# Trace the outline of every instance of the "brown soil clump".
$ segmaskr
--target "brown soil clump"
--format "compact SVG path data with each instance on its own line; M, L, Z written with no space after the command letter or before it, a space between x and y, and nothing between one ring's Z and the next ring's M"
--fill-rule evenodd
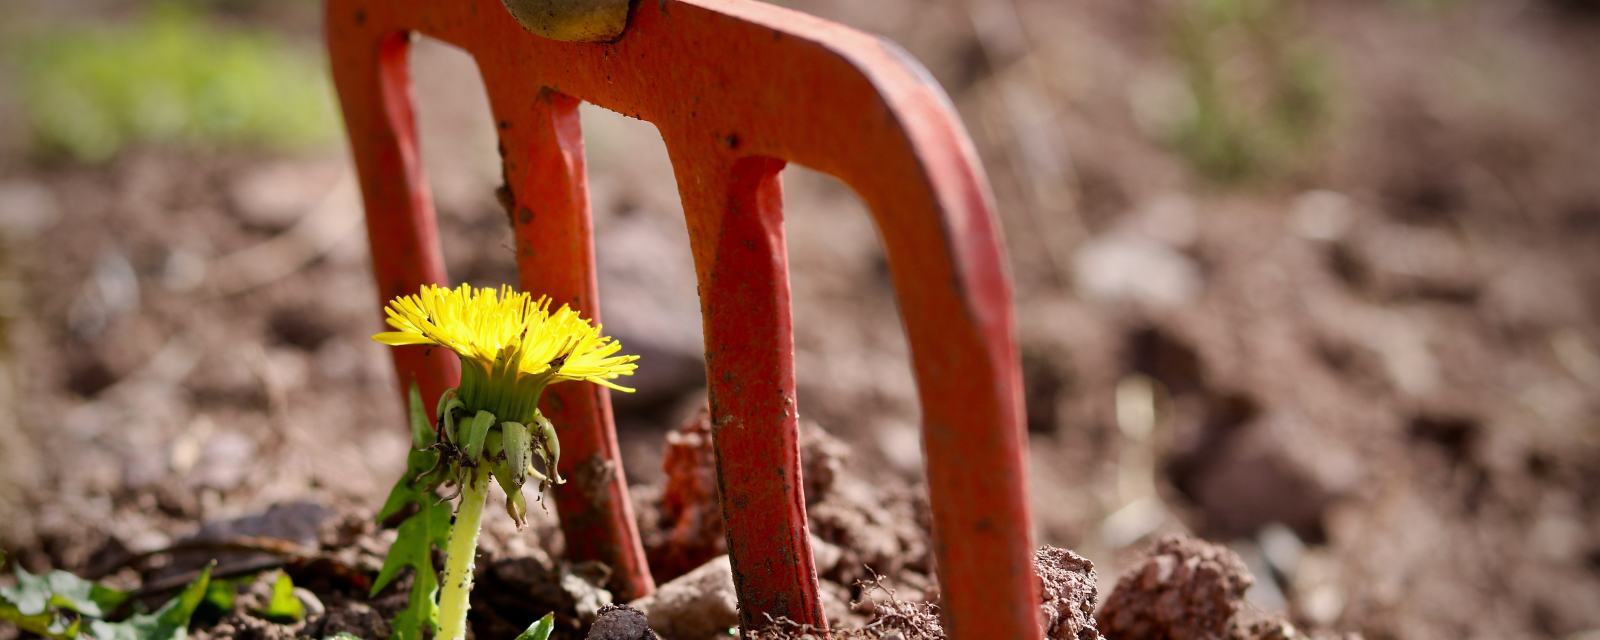
M196 640L294 640L301 625L284 625L271 622L240 613L235 613L226 617L215 626L208 630L199 631L195 635Z
M308 620L302 632L303 636L311 638L326 638L343 633L366 639L386 638L391 636L393 630L386 616L364 602L350 600L337 602L329 601L326 614Z
M1169 536L1158 541L1146 554L1143 561L1121 579L1098 616L1100 630L1108 640L1217 640L1228 637L1231 622L1243 605L1244 594L1255 581L1236 554L1224 547L1189 537Z
M1100 636L1096 628L1094 613L1097 597L1097 580L1093 562L1071 551L1046 545L1036 551L1034 560L1041 600L1039 615L1042 630L1046 638L1065 640L1098 640Z
M640 520L650 566L657 583L665 583L691 571L715 557L726 553L726 541L718 498L718 490L709 406L703 406L694 416L666 434L663 467L665 478L653 517L645 517L646 510L641 509Z
M1306 634L1283 618L1256 610L1245 599L1245 592L1256 582L1236 553L1222 546L1187 536L1173 535L1158 540L1145 554L1143 560L1122 576L1096 619L1106 640L1361 640L1360 634ZM1041 569L1041 577L1048 575Z
M590 630L586 640L659 640L658 636L648 627L648 621L644 613L625 604L608 604L599 609L599 616Z

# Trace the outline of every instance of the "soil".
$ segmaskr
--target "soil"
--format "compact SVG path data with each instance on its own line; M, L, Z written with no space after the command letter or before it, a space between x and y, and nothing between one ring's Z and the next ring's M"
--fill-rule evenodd
M1302 156L1240 182L1212 182L1152 126L1183 107L1184 60L1173 47L1184 1L794 0L785 4L901 41L949 91L990 174L1008 242L1026 387L1034 516L1039 542L1079 553L1054 560L1068 578L1045 604L1055 629L1087 630L1082 585L1098 581L1097 632L1160 628L1175 637L1360 633L1370 640L1484 637L1578 639L1600 624L1600 259L1600 16L1588 3L1535 0L1301 2L1276 28L1328 68L1327 119ZM402 467L408 440L386 351L368 338L381 327L349 161L336 147L297 155L141 145L94 167L35 156L0 64L0 545L8 565L103 576L157 601L213 555L237 578L281 566L328 610L293 633L379 635L400 590L367 601L364 589L394 534L369 517ZM928 551L915 390L885 262L869 217L847 187L801 167L785 171L800 403L807 427L806 494L831 621L880 637L931 638L938 592ZM665 583L724 553L700 409L704 399L695 279L669 162L652 126L584 107L605 327L642 360L636 395L614 394L625 467L657 577ZM493 194L499 174L485 94L463 53L423 39L413 51L424 149L451 277L484 286L514 279L508 228ZM480 591L473 610L480 638L516 633L545 610L559 611L558 637L576 639L599 612L603 567L566 564L554 514L535 506L525 531L489 517ZM316 19L228 1L219 22L257 22L314 46ZM104 17L92 3L19 2L6 11L58 21L124 20L141 2ZM242 613L195 632L217 638L285 633ZM1179 632L1150 594L1167 592L1198 626ZM1258 78L1243 53L1217 68ZM1153 576L1134 593L1114 587L1117 576ZM1200 583L1168 583L1193 558Z
M1093 640L1101 636L1096 628L1095 613L1098 587L1093 562L1068 550L1045 546L1035 553L1035 569L1040 579L1040 594L1043 601L1040 607L1040 618L1046 637L1076 640Z
M1225 637L1234 618L1243 604L1244 593L1255 583L1248 570L1234 552L1197 540L1168 536L1147 550L1144 560L1117 585L1099 616L1101 630L1108 639L1169 638L1173 640L1196 640Z

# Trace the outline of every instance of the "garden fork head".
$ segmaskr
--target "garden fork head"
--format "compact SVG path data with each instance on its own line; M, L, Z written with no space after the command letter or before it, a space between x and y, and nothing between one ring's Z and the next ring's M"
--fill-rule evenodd
M488 88L504 156L507 204L516 237L520 287L599 319L579 100L652 122L666 141L684 206L700 291L721 498L742 621L752 628L779 616L825 629L807 530L799 461L790 297L779 172L790 160L836 176L856 190L872 211L885 244L918 382L944 623L951 637L966 640L1039 637L1025 468L1019 369L1005 261L986 178L948 100L919 64L890 42L810 16L753 0L643 0L633 3L623 34L606 44L562 42L530 33L496 0L328 0L327 33L335 77L363 189L379 293L383 301L446 280L428 188L417 151L407 54L411 33L420 31L472 53ZM653 590L623 481L607 394L596 385L569 385L549 390L542 409L563 431L562 474L573 479L555 494L570 557L608 562L619 597L634 598ZM444 351L402 346L394 352L402 389L415 380L433 398L456 381L457 365Z

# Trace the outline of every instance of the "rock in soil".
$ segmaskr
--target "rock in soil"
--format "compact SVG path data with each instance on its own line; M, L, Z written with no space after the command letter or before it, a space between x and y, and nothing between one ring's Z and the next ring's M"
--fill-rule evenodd
M648 627L648 619L643 612L625 604L607 604L600 609L598 617L587 635L587 640L659 640L658 636Z
M680 577L660 586L655 594L634 601L630 605L648 616L649 626L670 640L709 640L729 637L726 630L738 625L739 621L730 560L724 554Z
M392 633L392 628L385 616L363 602L341 599L329 601L327 614L309 618L301 635L312 638L326 638L344 633L365 639L388 638Z

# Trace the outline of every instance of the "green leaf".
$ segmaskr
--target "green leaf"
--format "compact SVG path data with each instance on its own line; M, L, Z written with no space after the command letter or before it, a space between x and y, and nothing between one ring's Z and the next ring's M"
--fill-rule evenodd
M53 595L46 575L35 576L18 566L16 570L17 585L7 587L0 587L0 596L17 609L20 615L29 616L44 614Z
M89 632L97 640L182 640L187 638L187 629L191 616L207 595L213 562L177 596L152 613L136 615L121 623L113 623L97 620L90 622Z
M433 469L439 459L439 453L429 450L413 450L408 454L406 471L393 488L377 518L380 523L412 504L426 505L438 500L432 494L426 482L416 482L417 478Z
M265 619L282 624L291 624L304 618L305 613L303 605L294 593L294 586L290 577L285 573L279 573L273 587L272 595L266 607L256 611Z
M341 632L334 635L325 637L323 640L363 640L362 638L348 632Z
M434 597L437 586L437 573L433 565L432 547L443 549L447 546L452 515L450 507L442 504L424 506L420 511L400 525L397 537L389 551L383 567L374 583L371 595L375 595L391 583L401 569L409 566L414 569L414 581L408 607L400 612L393 621L395 640L421 640L423 624L434 625L437 617L437 608Z
M424 574L418 573L410 594L407 608L397 613L391 621L393 631L392 640L421 640L425 637L432 637L436 631L438 616L437 591L437 578L435 574L430 574L427 580L420 578Z
M204 598L205 603L223 612L228 612L233 609L237 593L236 580L212 580L208 585Z
M535 622L525 631L516 638L516 640L547 640L552 633L554 624L553 613L548 613Z
M219 621L223 617L232 612L236 601L238 580L212 579L208 584L205 595L200 606L194 614L196 619L202 624L213 624Z
M80 625L79 617L62 615L64 611L72 611L85 616L103 617L112 612L130 596L128 592L112 589L59 570L36 576L18 567L16 585L0 588L0 619L8 620L29 631L54 638L71 638L77 635Z
M408 454L406 470L393 488L377 518L380 523L414 503L425 507L436 500L426 480L418 481L419 477L432 471L439 460L439 454L435 451L424 449L414 449ZM420 396L414 382L409 397L409 412L412 421L414 443L419 437L417 419L426 414ZM421 429L432 433L424 417Z
M438 590L438 574L433 563L433 548L443 550L448 544L452 513L449 505L439 504L426 479L418 483L419 477L434 470L441 454L431 450L413 450L408 456L406 472L396 483L378 516L380 522L413 505L420 509L398 526L397 537L370 592L374 597L394 580L403 568L413 568L414 578L407 607L390 620L394 630L393 640L421 640L425 633L436 628L438 610L435 598ZM409 396L414 438L419 432L417 418L425 414L419 393L414 386ZM448 391L440 398L440 411L444 421L449 423L455 406L461 403Z
M57 640L69 640L77 636L81 623L81 619L68 622L64 617L54 612L43 612L35 614L23 614L16 605L6 600L0 600L0 620L12 622L20 629Z
M52 593L50 604L60 608L71 610L87 616L105 618L130 597L131 592L114 589L80 578L64 571L56 570L44 576Z
M437 438L432 425L428 420L417 383L413 381L408 392L409 416L413 438L413 449L418 450L425 449L435 444Z

